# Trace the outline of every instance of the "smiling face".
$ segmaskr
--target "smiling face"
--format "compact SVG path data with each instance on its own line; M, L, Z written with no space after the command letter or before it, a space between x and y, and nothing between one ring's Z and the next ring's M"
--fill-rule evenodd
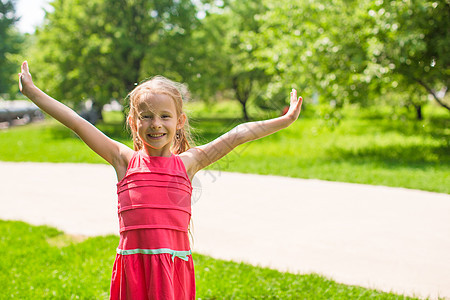
M174 101L170 96L163 94L148 94L146 98L139 101L136 108L137 117L133 120L138 137L142 142L145 151L151 156L170 156L171 152L170 149L177 130L183 127L185 119L184 114L178 117Z

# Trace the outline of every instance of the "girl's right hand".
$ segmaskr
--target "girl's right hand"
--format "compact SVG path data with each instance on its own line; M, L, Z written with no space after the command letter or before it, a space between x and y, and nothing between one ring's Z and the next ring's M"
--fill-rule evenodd
M21 73L17 74L19 75L19 88L22 93L26 96L27 96L28 90L29 92L34 85L33 83L31 74L30 74L27 61L24 61L21 66Z
M289 119L291 123L298 119L299 115L300 115L302 103L303 101L302 97L298 97L297 95L297 91L294 88L290 94L290 105L289 109L285 115L282 117Z

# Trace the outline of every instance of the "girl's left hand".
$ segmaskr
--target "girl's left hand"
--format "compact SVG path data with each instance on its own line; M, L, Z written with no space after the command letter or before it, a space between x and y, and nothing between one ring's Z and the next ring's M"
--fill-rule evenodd
M298 119L299 116L301 111L302 102L303 100L301 96L297 98L297 91L293 88L290 94L290 106L288 111L284 116L293 122Z
M34 86L32 79L32 77L29 71L29 69L27 61L24 61L21 66L21 73L18 74L19 78L19 90L26 96L28 95L28 91Z

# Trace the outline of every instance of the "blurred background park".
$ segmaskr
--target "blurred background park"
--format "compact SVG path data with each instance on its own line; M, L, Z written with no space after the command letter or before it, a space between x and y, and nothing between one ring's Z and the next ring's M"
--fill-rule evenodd
M25 100L18 90L17 77L22 61L27 60L36 85L53 97L77 110L108 135L131 146L130 138L123 122L127 108L126 97L136 84L149 77L159 74L187 84L193 98L185 105L196 142L203 145L240 123L280 116L287 105L290 89L295 87L304 98L302 115L292 126L272 136L240 146L225 159L208 168L224 171L265 174L400 187L450 194L450 98L447 92L450 78L450 5L448 1L406 0L400 1L366 0L191 0L56 0L50 1L0 0L0 109L13 106L13 100ZM21 117L0 123L0 161L72 162L104 163L72 133L49 118L31 123L33 116ZM347 298L356 290L351 288L340 297L332 288L332 296ZM38 235L57 236L55 232L37 228ZM278 279L271 283L273 289L281 288ZM207 289L203 291L200 278L200 292L212 298ZM8 223L1 226L16 228ZM107 278L110 269L107 261Z
M99 0L11 1L1 0L0 96L5 100L25 98L18 91L17 76L22 60L28 60L35 83L44 91L82 113L113 138L129 143L129 134L124 128L123 113L127 110L126 95L138 82L158 74L188 84L193 99L186 106L198 145L209 141L242 122L279 116L288 103L290 88L296 88L305 100L300 121L287 130L234 152L226 162L210 167L224 170L395 186L449 193L450 131L450 101L448 97L450 49L450 6L448 1L301 1L297 0L201 1L174 0L142 1L135 0L109 1ZM67 161L102 162L73 135L49 120L40 124L0 131L1 142L0 160L17 161ZM18 6L24 15L17 14Z

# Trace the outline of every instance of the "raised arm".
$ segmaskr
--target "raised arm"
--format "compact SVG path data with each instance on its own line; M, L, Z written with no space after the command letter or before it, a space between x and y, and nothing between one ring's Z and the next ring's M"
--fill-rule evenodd
M33 84L32 79L27 62L24 62L21 67L21 73L19 73L19 87L21 92L44 111L67 127L74 131L90 148L102 157L109 163L115 167L119 176L120 171L126 163L126 159L132 151L130 148L122 144L111 139L105 135L93 125L81 117L71 109L65 105L47 95Z
M228 132L208 144L192 148L183 153L185 165L188 172L192 176L198 171L220 159L230 152L236 147L241 144L267 136L291 125L299 116L303 99L297 96L297 92L294 88L290 95L290 108L286 114L277 118L261 121L243 123L238 125Z

